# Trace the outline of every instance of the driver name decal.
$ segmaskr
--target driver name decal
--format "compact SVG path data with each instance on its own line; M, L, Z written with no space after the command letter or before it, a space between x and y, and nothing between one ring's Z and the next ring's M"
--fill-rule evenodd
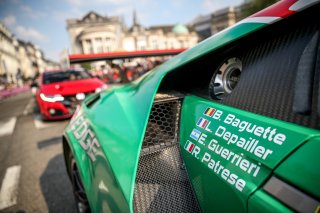
M247 184L247 178L253 179L258 178L262 170L261 163L268 162L281 146L286 143L288 137L284 133L271 125L265 123L263 124L244 119L235 113L231 113L217 108L205 107L201 114L197 119L189 133L189 137L184 144L184 149L192 156L206 166L206 168L241 192L246 189Z

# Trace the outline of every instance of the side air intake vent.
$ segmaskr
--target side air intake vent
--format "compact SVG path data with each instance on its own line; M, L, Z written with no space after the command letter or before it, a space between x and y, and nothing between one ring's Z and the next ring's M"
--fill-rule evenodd
M178 136L179 130L179 118L181 106L181 96L175 95L168 95L158 94L152 108L143 144L139 162L134 195L134 212L200 212L199 208L189 181L184 165L180 151Z

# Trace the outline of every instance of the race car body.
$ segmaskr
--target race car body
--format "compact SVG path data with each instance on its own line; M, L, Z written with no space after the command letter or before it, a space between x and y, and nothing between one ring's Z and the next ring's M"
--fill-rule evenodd
M195 47L184 52L127 85L111 88L107 91L90 97L84 101L65 130L63 141L67 169L72 182L79 210L97 212L292 212L319 212L320 188L320 157L319 88L320 68L319 23L319 1L299 1L291 0L279 2L275 5L244 20L204 41Z

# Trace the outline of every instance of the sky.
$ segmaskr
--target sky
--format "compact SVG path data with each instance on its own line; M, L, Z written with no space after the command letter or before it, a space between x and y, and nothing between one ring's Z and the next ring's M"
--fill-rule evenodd
M200 15L205 15L229 6L236 6L242 3L244 0L0 0L0 21L5 24L16 37L25 41L29 41L41 48L47 58L59 62L59 55L63 49L69 48L69 38L66 26L66 19L80 19L90 11L94 11L103 16L121 16L125 20L125 24L130 27L132 23L133 10L136 10L138 20L140 24L146 27L157 25L164 25L181 23L184 24L190 23L193 19Z

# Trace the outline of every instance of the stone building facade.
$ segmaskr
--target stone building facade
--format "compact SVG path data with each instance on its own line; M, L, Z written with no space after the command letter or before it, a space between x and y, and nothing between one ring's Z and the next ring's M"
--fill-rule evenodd
M234 7L229 7L217 11L212 14L211 19L212 17L212 21L211 28L212 34L215 34L230 26L234 25L237 21L236 17L236 11Z
M123 51L149 50L162 49L190 48L198 43L198 37L195 31L191 28L181 24L164 26L155 26L146 28L139 24L134 13L134 17L133 26L128 29L124 24L120 17L112 17L102 16L94 12L90 12L81 19L71 19L67 20L67 29L69 34L72 54L78 54L82 53L86 54L93 53Z
M229 7L221 9L209 14L199 16L194 19L191 24L199 36L200 41L205 39L233 25L244 18L243 11L251 4L251 0L247 0L242 4L236 7Z
M91 53L112 52L121 49L122 45L122 40L124 28L123 24L120 17L110 17L102 16L94 12L90 12L81 19L71 19L67 20L67 28L69 35L71 46L71 51L74 53L83 53L87 54Z
M44 58L44 55L40 48L31 43L16 39L6 26L0 22L0 70L1 84L9 83L10 84L17 84L19 80L26 79L34 78L38 74L49 68L59 68L59 65L56 63Z
M46 64L47 59L44 58L44 55L41 49L33 44L29 42L21 41L23 40L18 40L17 53L18 58L20 62L20 66L25 78L33 78L36 74L44 72L47 67L47 62Z
M11 32L7 29L5 25L0 22L0 75L8 82L16 83L16 76L18 73L20 68L19 65L19 60L16 55L16 51L17 41L13 36Z

